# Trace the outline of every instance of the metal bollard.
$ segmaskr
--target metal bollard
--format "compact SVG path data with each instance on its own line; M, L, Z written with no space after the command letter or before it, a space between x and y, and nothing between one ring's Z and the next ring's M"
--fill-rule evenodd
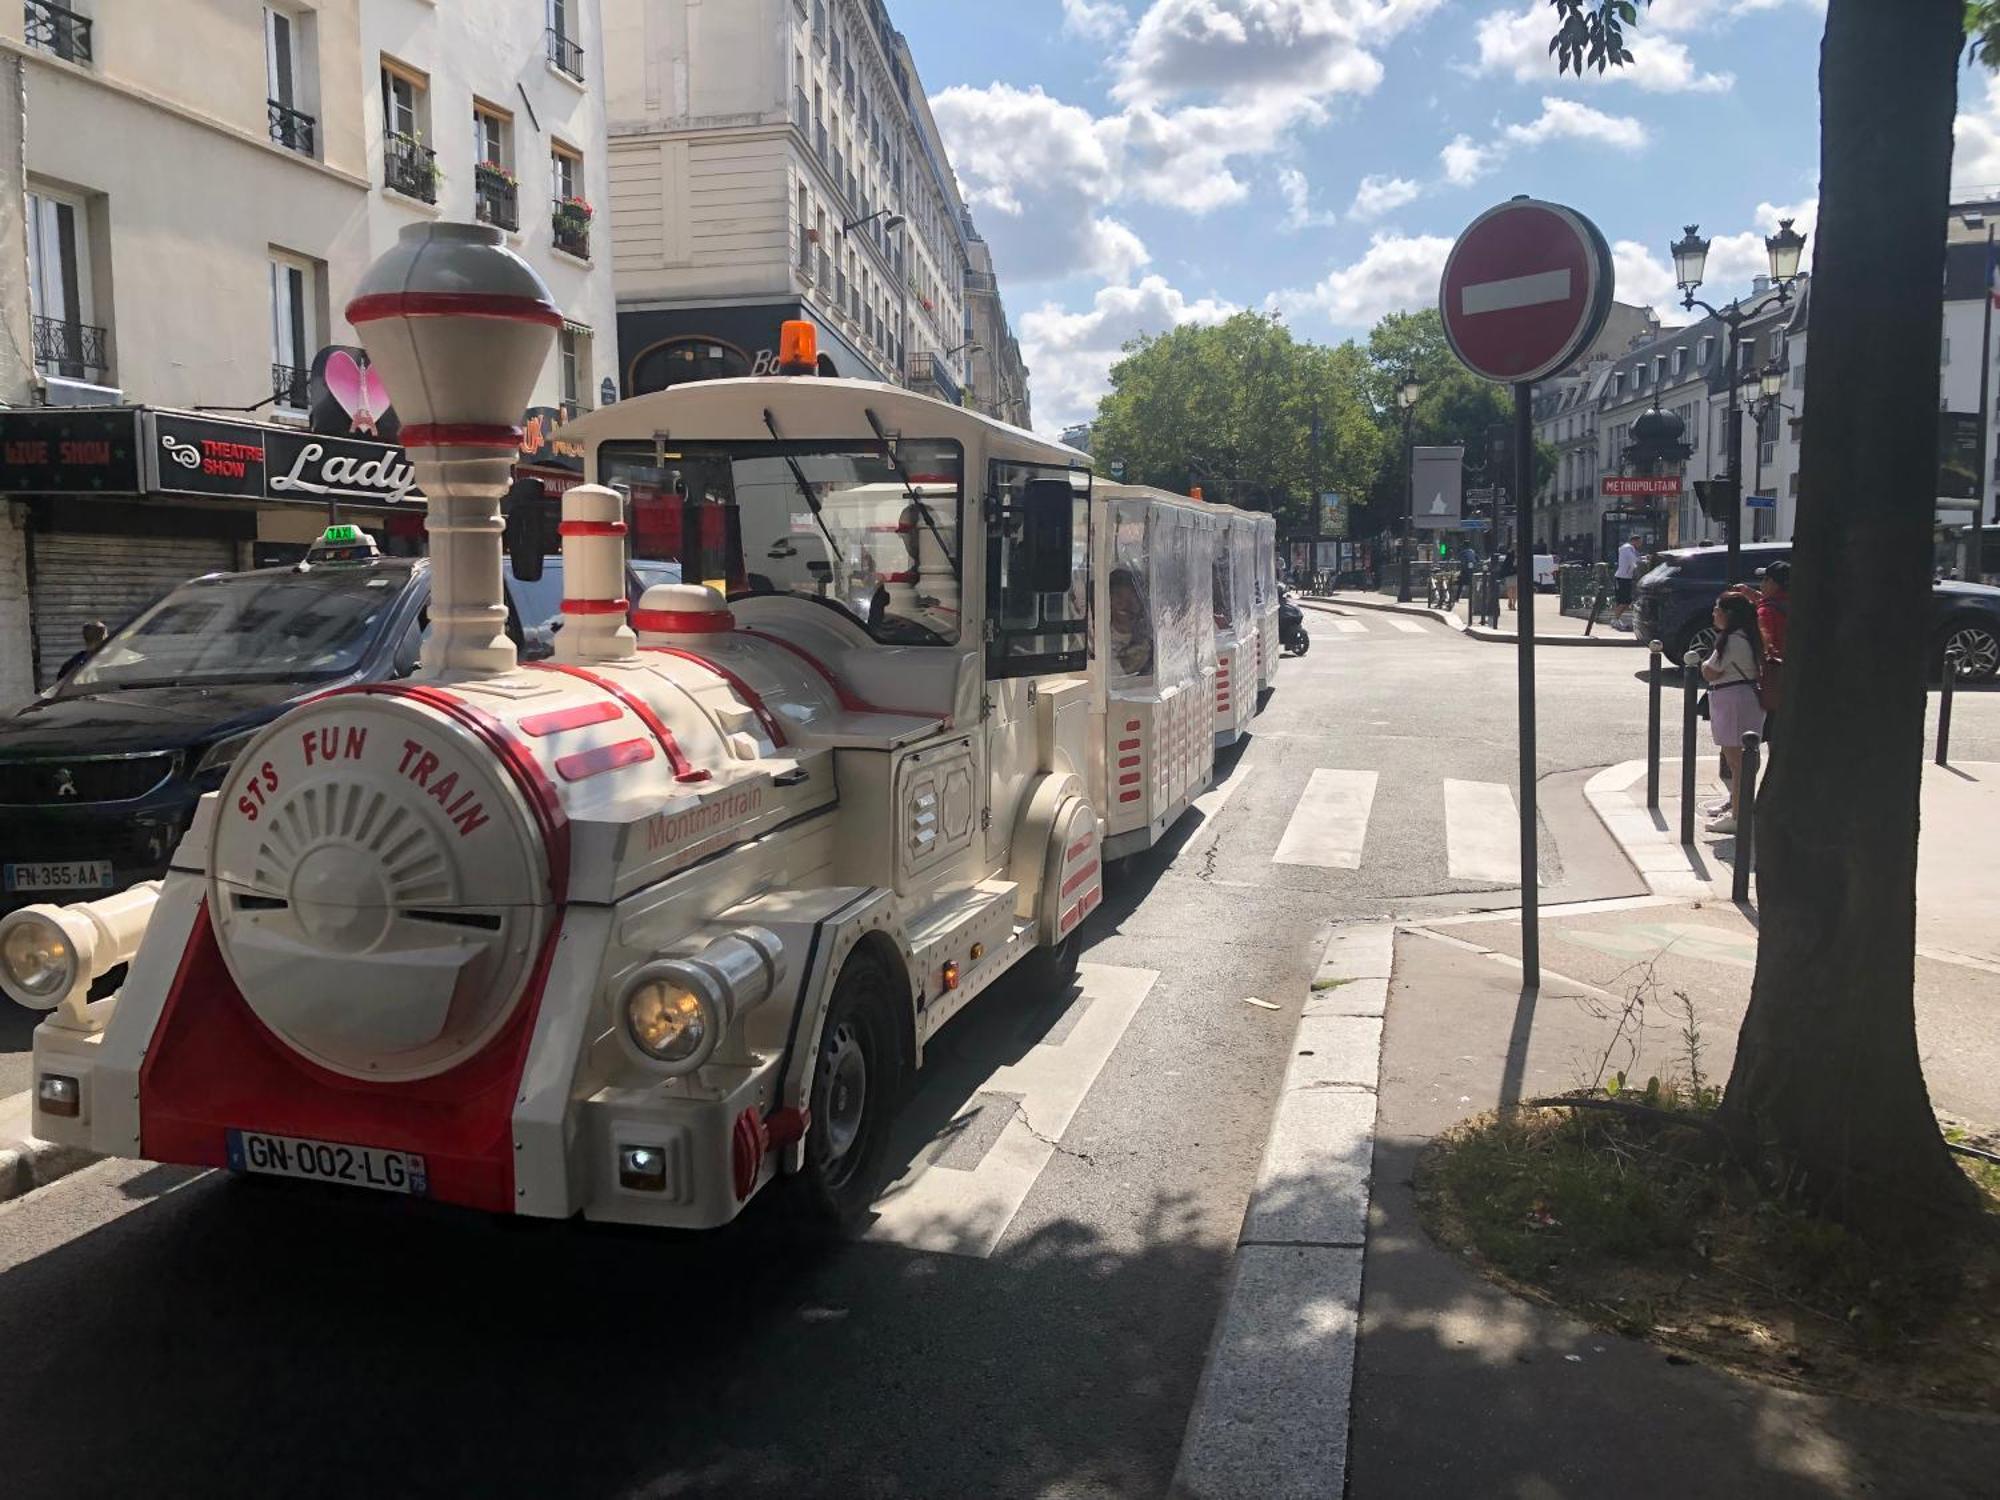
M1948 764L1948 751L1954 692L1960 661L1960 650L1955 646L1946 652L1942 665L1943 674L1939 701L1935 763L1942 768Z
M1732 900L1746 903L1750 897L1751 876L1754 860L1755 800L1758 782L1761 736L1756 731L1746 731L1743 736L1740 783L1736 793L1738 812L1734 867L1732 881Z
M1680 843L1691 846L1695 841L1695 787L1697 704L1700 654L1691 650L1684 659L1680 833Z
M1649 811L1657 811L1659 806L1660 746L1662 707L1662 671L1663 643L1655 639L1649 643L1647 769L1646 805Z

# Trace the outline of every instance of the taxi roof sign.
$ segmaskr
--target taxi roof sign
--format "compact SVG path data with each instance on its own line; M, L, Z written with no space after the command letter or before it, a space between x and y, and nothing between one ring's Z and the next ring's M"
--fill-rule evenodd
M329 546L351 545L359 542L364 538L360 526L350 523L341 523L327 526L319 540Z
M335 523L327 526L319 537L308 547L305 559L298 566L302 569L334 563L371 561L382 555L374 538L357 525L350 523Z

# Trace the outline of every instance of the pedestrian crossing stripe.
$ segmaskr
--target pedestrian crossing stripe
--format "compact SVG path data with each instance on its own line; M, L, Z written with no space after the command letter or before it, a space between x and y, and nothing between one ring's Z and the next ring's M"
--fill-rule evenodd
M1379 781L1377 771L1317 768L1310 773L1271 857L1273 863L1341 870L1360 870ZM1508 784L1445 778L1442 783L1447 871L1452 880L1510 886L1520 880L1520 831L1518 802Z

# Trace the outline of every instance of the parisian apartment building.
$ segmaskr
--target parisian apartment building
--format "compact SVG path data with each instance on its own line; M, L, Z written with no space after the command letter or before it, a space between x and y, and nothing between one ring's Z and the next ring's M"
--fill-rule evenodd
M622 389L634 395L691 380L761 373L773 367L782 322L801 318L816 325L821 373L902 384L1021 426L1029 422L1028 375L1002 305L997 274L960 193L909 48L878 0L604 0L610 187Z
M619 395L613 262L601 208L609 192L599 0L28 0L0 17L0 543L0 706L17 703L50 681L92 618L115 625L164 590L202 572L291 561L334 513L412 551L422 546L422 518L396 434L394 398L368 364L342 311L361 272L407 225L442 219L488 222L542 274L566 318L526 415L523 467L544 472L552 493L576 475L553 434L567 416Z

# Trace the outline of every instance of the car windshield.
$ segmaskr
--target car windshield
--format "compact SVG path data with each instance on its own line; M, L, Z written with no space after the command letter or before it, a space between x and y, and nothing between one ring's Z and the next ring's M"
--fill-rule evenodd
M179 586L123 627L62 683L61 696L139 687L330 679L354 671L380 634L411 575L408 568L328 566L305 572L287 570L204 577Z
M881 642L905 644L950 644L959 638L959 526L963 457L957 443L892 437L886 444L875 440L682 445L662 453L649 444L609 443L599 448L599 480L631 487L636 551L677 565L686 578L722 587L732 596L791 593L843 611Z
M508 579L517 612L524 627L529 628L551 625L560 619L563 593L563 570L560 555L544 558L542 576L531 582L521 580L509 567Z

